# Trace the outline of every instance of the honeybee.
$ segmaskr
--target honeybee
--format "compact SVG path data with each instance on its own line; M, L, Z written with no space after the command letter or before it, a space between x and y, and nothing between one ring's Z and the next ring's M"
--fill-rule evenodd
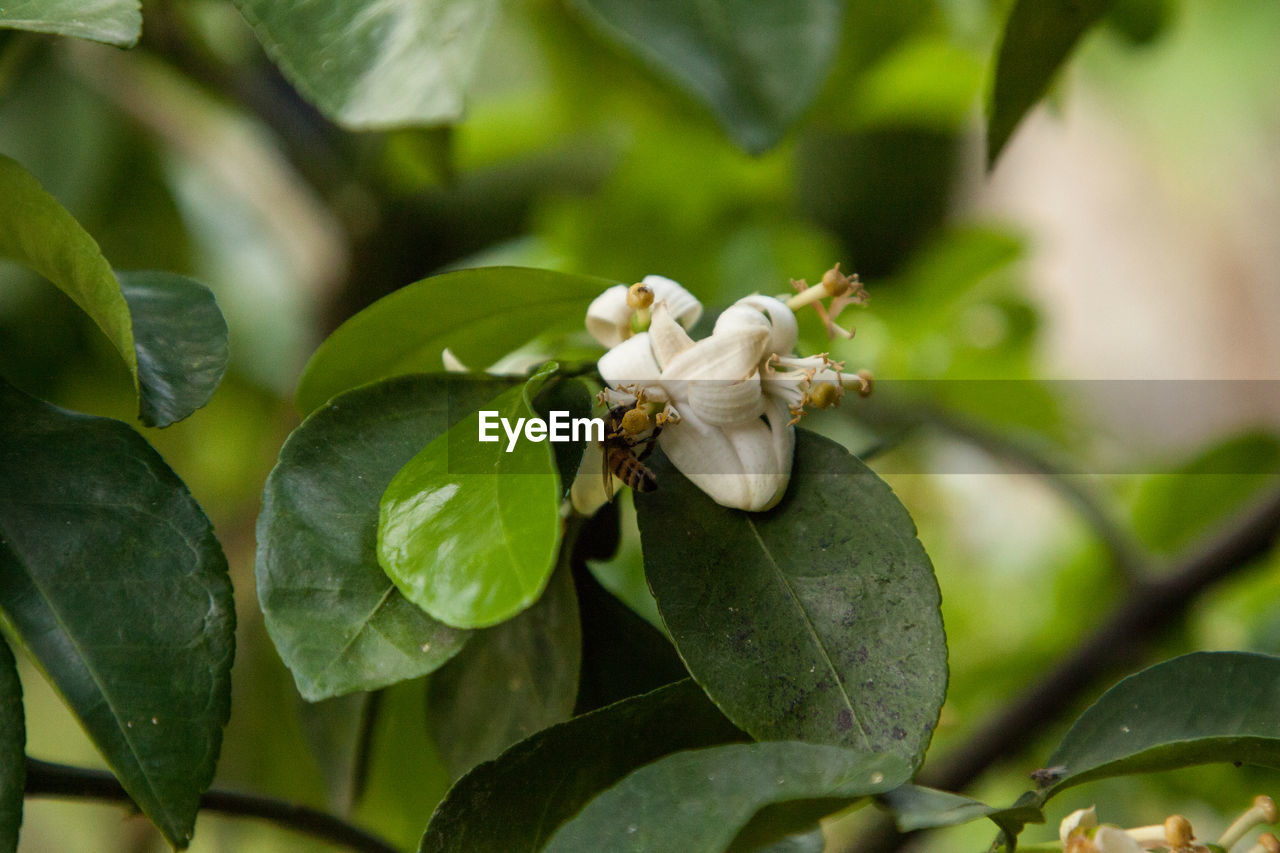
M614 476L637 492L651 492L657 489L657 480L652 471L643 464L643 460L651 453L655 442L661 432L662 426L651 421L647 413L635 403L614 406L604 418L603 464L605 493L612 501Z

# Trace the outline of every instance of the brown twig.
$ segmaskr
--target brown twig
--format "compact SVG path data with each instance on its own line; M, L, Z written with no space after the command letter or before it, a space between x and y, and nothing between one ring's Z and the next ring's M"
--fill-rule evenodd
M266 797L222 790L211 790L202 795L200 809L240 817L259 818L295 831L364 853L400 853L397 849L385 841L334 816L306 806ZM127 793L113 775L107 772L51 763L27 758L25 796L88 799L122 803L136 807Z

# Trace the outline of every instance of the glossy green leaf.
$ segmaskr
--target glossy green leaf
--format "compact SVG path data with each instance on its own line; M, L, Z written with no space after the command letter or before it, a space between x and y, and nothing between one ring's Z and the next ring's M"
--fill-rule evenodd
M426 445L469 412L511 383L446 375L397 377L340 395L307 418L287 440L263 491L263 508L258 521L257 587L268 631L303 696L311 701L380 687L434 671L460 649L466 634L439 623L402 597L377 561L377 525L379 501L397 471Z
M734 744L676 753L639 769L597 797L554 835L545 849L548 853L571 853L678 850L688 853L721 853L757 812L773 804L820 800L818 811L831 814L855 798L881 793L907 781L912 769L899 756L854 751L838 747L786 741L754 744Z
M491 443L479 442L479 416L474 411L418 453L396 474L382 496L378 525L378 560L403 596L443 623L461 628L487 627L505 621L534 603L542 593L555 565L561 533L561 489L550 442L516 441L512 449L505 436ZM482 407L512 421L537 416L530 402L556 369L550 364L521 387L512 388Z
M993 90L987 128L988 163L994 163L1024 116L1045 93L1055 74L1084 34L1108 12L1115 0L1017 0L1006 22L996 61Z
M286 0L234 0L271 58L303 95L334 121L352 129L382 129L399 126L449 123L459 117L463 109L463 95L496 4L495 0L381 0L375 4L358 0Z
M11 158L0 155L0 256L26 265L56 285L93 319L125 361L137 387L138 367L130 311L113 271L94 240L56 199L42 188L37 180Z
M1044 800L1069 787L1098 778L1219 762L1236 762L1280 769L1280 718L1274 711L1280 704L1280 657L1242 652L1197 652L1165 661L1118 682L1078 718L1045 765L1065 768L1064 774L1041 795Z
M22 692L14 658L4 638L0 636L0 850L9 853L16 850L22 818L25 783L25 725Z
M200 796L211 780L229 710L230 671L234 645L234 611L226 561L209 522L176 475L137 433L121 422L62 411L0 384L0 610L84 727L130 796L175 846L185 846L191 835Z
M228 332L226 323L210 290L192 279L164 272L140 271L119 274L120 289L129 307L138 361L141 418L147 425L163 427L182 419L207 403L220 382L228 361Z
M557 827L597 793L618 781L631 771L670 752L742 740L745 736L730 724L692 681L684 680L643 695L630 698L542 731L508 750L493 761L479 765L453 787L432 816L419 850L427 853L489 853L493 851L540 850Z
M0 28L10 28L75 37L102 42L122 47L131 47L140 36L142 22L139 0L11 0L0 6Z
M582 640L577 599L567 560L563 560L538 603L506 622L475 633L461 653L428 680L427 701L428 727L449 770L456 778L534 733L571 718L575 703L582 655Z
M653 464L662 487L636 499L647 575L664 621L690 672L731 720L760 740L801 740L895 753L918 765L928 743L945 694L947 662L937 583L911 519L887 485L839 444L798 429L794 472L784 501L765 514L722 508L671 468L665 458Z
M737 145L751 153L761 153L776 144L794 120L811 104L823 83L840 39L842 4L836 0L705 0L693 3L669 0L639 4L625 0L574 0L571 4L590 24L711 110Z
M313 354L300 381L295 403L302 412L309 412L338 392L379 379L403 373L440 371L443 351L447 347L467 366L480 370L541 334L553 325L568 322L582 323L588 303L614 282L544 270L515 267L490 267L449 272L413 283L383 298L346 321Z
M132 272L118 278L92 238L67 211L16 162L0 154L0 257L23 263L54 283L93 319L125 361L139 395L139 417L149 426L165 427L187 416L207 402L221 379L227 360L227 327L210 290L191 279L163 272Z

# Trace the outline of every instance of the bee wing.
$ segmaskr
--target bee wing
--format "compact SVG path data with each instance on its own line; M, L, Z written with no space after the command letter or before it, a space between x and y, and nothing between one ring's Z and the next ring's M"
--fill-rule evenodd
M612 501L614 494L614 477L610 467L609 460L610 450L608 444L602 445L602 459L603 487L606 500Z

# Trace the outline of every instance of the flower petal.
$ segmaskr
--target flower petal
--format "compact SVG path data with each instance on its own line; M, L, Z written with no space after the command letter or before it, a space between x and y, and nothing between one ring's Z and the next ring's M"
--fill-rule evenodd
M681 380L699 380L708 379L734 381L745 379L755 371L763 358L770 334L768 329L761 327L737 329L723 334L714 334L698 342L672 359L664 368L664 379Z
M736 508L745 508L750 502L749 486L736 449L722 429L705 423L692 413L682 413L680 423L665 427L659 438L659 445L676 468L695 485L720 505Z
M754 376L738 382L708 381L689 382L687 388L687 402L681 410L693 410L702 421L714 426L728 426L757 420L765 411L764 395L759 378Z
M616 285L607 289L593 300L589 305L586 316L586 326L589 333L602 345L608 348L614 347L630 336L630 323L633 311L627 304L628 288L624 285Z
M678 283L666 277L652 274L645 276L641 283L653 291L655 305L660 302L665 302L673 317L686 329L691 328L701 316L702 306L696 297Z
M661 372L652 350L649 334L646 332L637 334L614 346L598 360L597 367L603 379L610 385L616 388L622 385L633 385L646 386L658 383Z
M798 337L798 325L794 312L783 302L773 297L756 294L739 299L735 305L748 307L767 314L771 325L771 337L768 349L770 353L788 355L794 350Z
M600 442L591 441L586 444L583 456L570 490L570 498L573 508L579 513L585 516L591 516L611 498L605 487L603 448Z
M1078 830L1083 832L1098 826L1096 806L1076 810L1067 815L1061 822L1059 831L1061 843L1065 844L1072 833Z
M693 346L694 342L685 330L675 320L667 304L659 302L652 312L649 333L653 352L660 367L664 367L678 355Z

